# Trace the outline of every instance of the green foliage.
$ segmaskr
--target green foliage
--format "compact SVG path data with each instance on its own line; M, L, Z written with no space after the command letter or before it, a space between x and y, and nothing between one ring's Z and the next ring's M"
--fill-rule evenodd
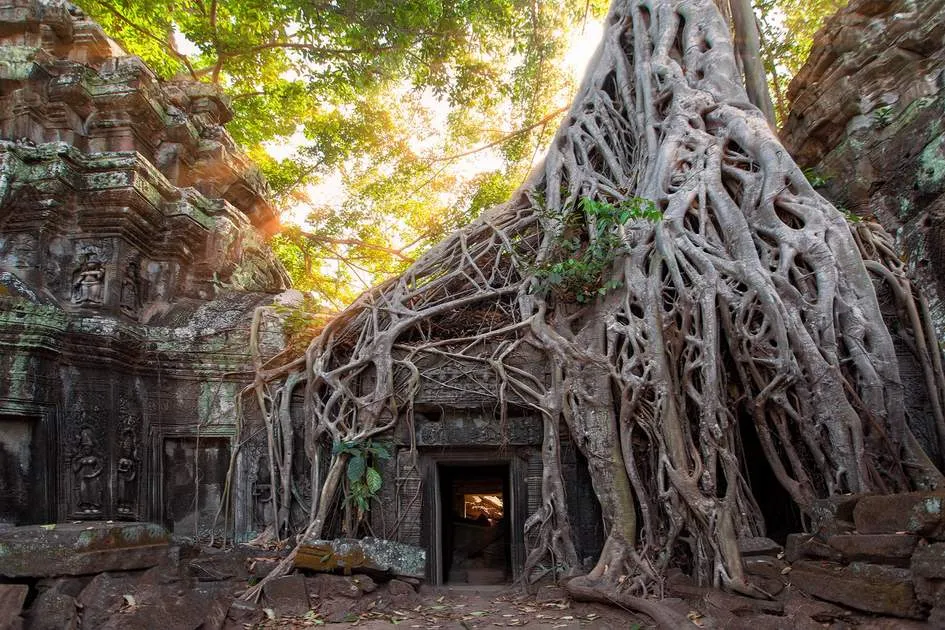
M362 442L337 442L333 445L332 454L337 455L345 454L349 456L346 474L348 485L348 498L362 513L370 510L370 501L375 498L384 483L380 472L377 467L380 461L389 459L391 455L391 446L389 442L379 441L369 439Z
M863 219L859 216L848 210L842 206L838 205L837 208L848 222L855 225L856 224L862 223Z
M580 213L569 213L570 217L579 216L581 220L580 225L570 225L556 241L556 257L534 271L536 282L532 291L541 294L552 293L560 297L573 297L578 303L585 304L622 286L621 281L607 278L616 258L623 252L620 227L631 220L657 222L662 220L662 213L651 200L632 198L615 204L584 197L579 202Z
M872 113L872 118L878 127L883 128L889 125L892 121L894 107L887 105L875 109Z
M828 176L824 175L818 168L810 167L803 170L803 174L812 187L816 189L824 187L832 179Z
M297 353L303 352L316 331L322 327L331 316L316 300L311 294L303 294L303 299L300 304L291 306L279 304L275 305L274 310L282 318L282 329L285 336L287 347Z
M763 59L773 95L778 121L785 122L790 107L787 97L788 85L807 60L816 34L827 18L846 5L849 0L753 0L754 9L759 21Z
M607 0L568 0L538 3L522 0L287 0L271 3L254 0L89 0L84 8L131 53L139 55L164 78L189 78L216 84L231 98L236 118L227 126L234 138L262 168L282 209L310 219L303 230L285 232L275 246L298 288L318 292L321 306L338 310L376 280L397 272L443 235L503 198L522 182L534 158L551 136L574 87L560 63L571 31L606 12ZM491 158L482 175L455 167L468 156ZM344 193L328 199L308 187L328 178Z

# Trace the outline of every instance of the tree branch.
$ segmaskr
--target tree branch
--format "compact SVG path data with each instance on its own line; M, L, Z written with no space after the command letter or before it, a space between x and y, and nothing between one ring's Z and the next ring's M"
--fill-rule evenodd
M199 80L198 76L195 72L187 56L177 51L171 43L155 35L145 28L137 24L123 14L117 9L103 0L92 0L92 1L111 13L122 22L145 37L159 43L163 49L183 64L187 69L189 73L194 80Z
M511 139L538 127L546 125L557 116L566 111L570 107L564 106L553 111L541 119L532 124L507 134L496 140L473 149L460 153L437 158L432 158L428 164L454 160L481 152L502 144Z
M361 247L389 254L405 262L412 263L415 259L405 254L403 250L372 243L360 239L350 238L334 238L316 234L302 230L299 230L302 235L310 241L325 245L346 246Z

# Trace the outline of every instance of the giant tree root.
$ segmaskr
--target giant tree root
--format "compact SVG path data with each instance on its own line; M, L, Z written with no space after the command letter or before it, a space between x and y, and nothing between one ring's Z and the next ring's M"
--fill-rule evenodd
M812 515L820 498L851 492L891 492L918 486L942 486L943 477L918 447L907 423L896 353L863 258L867 246L884 240L855 234L843 216L813 190L741 87L727 26L711 0L614 0L600 48L544 162L509 203L494 208L423 255L406 273L370 291L324 328L286 377L279 369L262 371L252 389L267 420L275 494L273 512L283 526L294 499L285 475L296 474L287 405L295 385L304 386L304 454L309 466L308 533L320 537L338 505L352 523L351 502L333 500L349 484L336 444L357 445L402 425L412 435L414 401L422 387L451 387L494 402L499 424L506 422L510 400L544 421L542 499L527 525L527 576L541 563L563 576L578 569L561 466L561 429L585 457L604 520L606 543L592 574L568 587L577 596L604 598L661 617L664 610L643 598L671 563L685 564L699 583L752 594L743 574L737 538L764 534L765 524L748 471L742 437L752 431L774 476L800 510ZM565 285L548 287L553 266L605 242L615 257L597 279L602 290L583 305ZM913 328L939 428L945 429L941 357L928 336L928 310L904 302L903 324ZM620 209L634 198L647 198L660 213L603 228L585 198ZM870 269L902 294L907 293L893 256L868 254ZM464 375L445 384L436 379L445 372Z
M659 627L665 630L676 630L699 627L686 616L681 614L657 600L635 597L619 592L611 582L595 582L582 576L571 579L566 583L565 588L571 597L578 601L595 602L618 606L627 609L644 614L654 620Z

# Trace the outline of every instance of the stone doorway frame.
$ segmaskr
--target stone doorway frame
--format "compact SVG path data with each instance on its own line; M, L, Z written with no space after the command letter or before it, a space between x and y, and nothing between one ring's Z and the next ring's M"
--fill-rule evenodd
M463 467L490 466L507 466L509 495L506 499L506 516L509 520L510 548L509 552L512 571L512 583L517 582L522 576L525 558L524 524L527 517L526 463L512 451L499 453L495 449L443 448L433 452L420 452L420 460L424 489L424 503L421 515L422 538L428 551L427 576L429 584L444 585L443 566L443 508L440 489L441 479L440 473L441 465Z
M209 426L198 429L191 425L159 425L153 428L150 448L151 460L151 470L155 472L149 485L151 501L150 510L152 521L164 524L166 516L164 508L165 504L164 487L165 470L164 463L164 450L166 439L223 439L227 441L231 456L238 444L233 427L220 425ZM229 514L225 516L229 532L223 532L227 538L232 537L234 532L239 531L245 517L244 511L238 503L241 467L240 463L241 457L237 453L237 462L230 482L238 488L230 488Z
M0 416L11 416L35 421L33 439L39 441L39 448L34 451L38 456L38 461L31 464L43 473L36 489L42 494L36 500L38 507L34 512L39 524L54 523L59 519L59 478L62 473L60 469L58 455L58 441L59 427L57 423L59 415L57 405L50 403L41 403L16 399L6 398L0 400ZM64 505L63 510L68 509Z

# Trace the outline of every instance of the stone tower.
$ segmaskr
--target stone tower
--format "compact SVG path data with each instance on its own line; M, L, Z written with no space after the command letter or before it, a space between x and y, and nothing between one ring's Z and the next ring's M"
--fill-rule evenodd
M154 520L190 536L225 527L241 536L252 532L268 490L255 478L261 451L251 439L238 451L238 394L251 379L250 324L255 307L286 300L287 276L265 242L279 223L258 170L237 149L224 127L234 114L225 97L209 84L160 81L139 58L128 56L74 5L35 0L0 0L0 525L87 519ZM263 353L275 353L283 342L277 320L267 317L261 338ZM229 494L224 493L232 457L234 474Z

